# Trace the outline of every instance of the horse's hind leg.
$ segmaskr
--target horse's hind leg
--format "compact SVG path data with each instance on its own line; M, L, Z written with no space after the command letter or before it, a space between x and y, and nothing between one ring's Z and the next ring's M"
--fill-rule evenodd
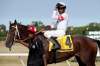
M76 59L79 65L80 66L86 66L86 64L82 62L82 61L79 56L75 56Z
M89 58L89 62L86 63L86 66L96 66L95 63L95 58L93 56L90 60Z
M89 56L87 55L86 57L82 56L81 57L79 56L75 56L77 61L79 65L80 66L95 66L95 58L96 58L95 54L93 54Z
M95 63L87 63L87 65L85 66L95 66Z
M85 56L83 60L86 64L86 66L95 66L96 55L96 51L93 52L93 50L91 53Z

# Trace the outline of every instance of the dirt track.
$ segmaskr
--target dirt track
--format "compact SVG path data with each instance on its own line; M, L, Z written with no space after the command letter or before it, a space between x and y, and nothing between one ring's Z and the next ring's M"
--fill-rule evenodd
M18 57L8 57L10 56L6 57L0 56L0 66L22 66L22 64L20 62ZM13 52L16 53L24 53L28 52L28 49L22 45L18 44L15 44L13 47L12 51L10 53L12 52L13 54ZM9 52L8 47L7 49L4 45L4 42L0 42L0 53L9 53ZM68 65L65 61L60 63L55 64L51 64L47 66L68 66ZM70 62L71 66L78 66L76 62ZM24 59L25 65L27 61L27 57L22 57L23 61ZM96 66L100 66L100 62L96 62Z

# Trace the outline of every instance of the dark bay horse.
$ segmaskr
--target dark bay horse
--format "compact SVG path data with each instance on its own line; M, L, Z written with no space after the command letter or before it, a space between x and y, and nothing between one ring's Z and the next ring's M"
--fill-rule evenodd
M74 45L73 44L74 49L73 51L65 52L56 52L54 56L54 52L51 51L51 52L48 51L49 43L49 41L45 37L43 33L37 33L34 38L36 42L35 41L34 44L37 42L40 43L44 44L43 45L44 51L45 56L46 54L45 60L46 58L46 63L49 64L56 62L59 62L64 61L74 56L75 56L76 59L79 65L80 66L95 66L95 63L97 51L98 46L100 49L100 41L96 40L83 36L72 36L72 40ZM11 48L12 44L13 46L14 39L23 39L23 41L26 37L27 39L27 33L28 35L26 28L27 30L27 26L22 25L16 22L12 23L10 23L10 25L8 35L6 41L6 47ZM56 58L54 57L55 55L56 57ZM16 37L17 35L17 38Z

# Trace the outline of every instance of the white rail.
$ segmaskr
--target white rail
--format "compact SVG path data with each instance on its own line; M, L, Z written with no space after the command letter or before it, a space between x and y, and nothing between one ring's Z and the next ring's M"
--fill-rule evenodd
M23 66L26 66L22 58L22 56L28 56L28 53L0 53L0 56L14 56L18 57L20 61Z
M28 56L28 53L0 53L0 56Z

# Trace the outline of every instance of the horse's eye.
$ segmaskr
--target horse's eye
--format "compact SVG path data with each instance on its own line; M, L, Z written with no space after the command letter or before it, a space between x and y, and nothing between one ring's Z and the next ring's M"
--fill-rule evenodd
M8 31L12 32L16 30L14 27L10 27L10 30Z

